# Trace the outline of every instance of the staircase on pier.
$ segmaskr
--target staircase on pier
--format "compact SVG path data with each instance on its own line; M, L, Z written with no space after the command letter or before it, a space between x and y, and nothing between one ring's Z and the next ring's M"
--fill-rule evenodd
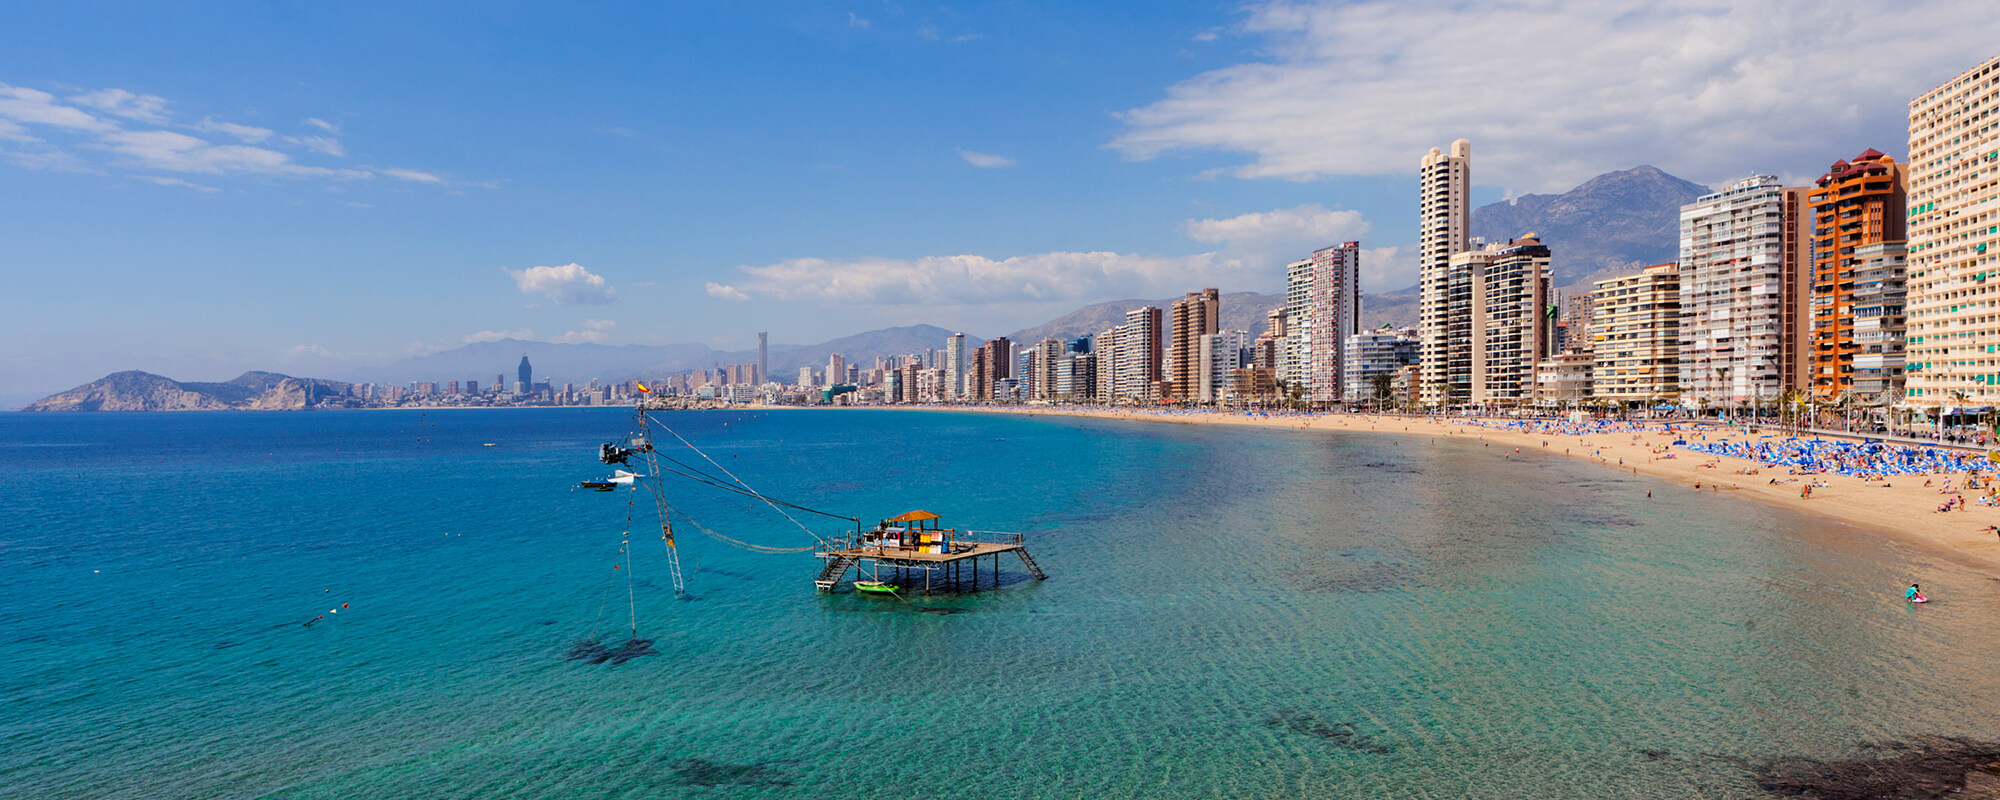
M1040 567L1025 547L1019 547L1014 550L1029 573L1038 580L1046 580L1047 576Z
M823 592L832 590L844 576L847 570L861 560L860 556L847 553L836 553L828 556L827 561L821 572L815 580L815 584L818 590Z

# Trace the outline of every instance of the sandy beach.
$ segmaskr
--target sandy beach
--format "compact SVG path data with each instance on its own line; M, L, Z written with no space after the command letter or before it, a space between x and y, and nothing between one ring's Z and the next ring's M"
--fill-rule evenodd
M1966 503L1947 513L1937 509L1954 495L1941 492L1947 480L1959 487L1967 474L1895 475L1876 481L1836 474L1790 474L1786 466L1771 467L1753 460L1695 452L1671 444L1677 436L1658 431L1580 435L1512 431L1472 424L1470 420L1359 414L1261 416L1220 412L1180 412L1032 407L979 407L947 409L968 412L1071 416L1178 424L1236 425L1388 435L1477 438L1499 447L1596 462L1607 468L1656 477L1683 490L1709 492L1723 497L1767 503L1872 530L2000 575L2000 536L1986 526L2000 524L2000 507L1981 506L1974 501L1985 490L1961 492ZM1807 483L1815 484L1809 498L1800 496Z

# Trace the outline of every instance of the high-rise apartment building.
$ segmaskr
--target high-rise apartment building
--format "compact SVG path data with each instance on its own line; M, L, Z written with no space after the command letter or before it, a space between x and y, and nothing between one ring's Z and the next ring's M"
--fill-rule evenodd
M1357 333L1348 338L1343 349L1346 362L1344 369L1344 399L1350 403L1378 402L1377 382L1384 382L1377 376L1387 376L1390 380L1406 367L1417 364L1419 355L1419 340L1414 329L1385 330Z
M2000 59L1998 55L1912 100L1909 105L1908 224L1908 353L1906 402L1921 407L2000 405L2000 202L1996 202L1996 175L2000 172Z
M947 338L944 360L945 378L944 390L946 399L955 400L960 398L965 392L964 382L966 349L966 337L962 332L957 332Z
M1565 323L1563 337L1559 347L1560 351L1581 352L1590 352L1593 345L1593 336L1591 328L1593 316L1593 296L1589 291L1568 295L1563 302L1563 318Z
M760 386L769 381L768 364L768 332L759 332L757 336L758 342L758 358L756 366L756 372L753 382Z
M1053 338L1045 338L1036 347L1036 374L1034 382L1034 398L1040 400L1052 400L1056 398L1058 391L1057 375L1066 349L1060 340Z
M1677 400L1681 375L1679 370L1681 309L1680 272L1677 262L1651 266L1638 274L1594 282L1592 317L1588 327L1594 340L1586 351L1593 355L1591 383L1594 398L1646 407Z
M1778 400L1785 392L1806 386L1809 343L1806 304L1810 291L1808 216L1804 188L1782 187L1774 176L1755 176L1699 198L1681 209L1680 279L1681 291L1681 391L1683 402L1697 405L1708 403L1732 407Z
M1224 330L1201 335L1198 344L1198 374L1192 399L1202 403L1215 403L1227 401L1235 394L1235 371L1248 365L1251 341L1248 332L1243 330Z
M1127 311L1125 324L1119 327L1117 335L1119 353L1115 383L1115 401L1152 402L1158 400L1157 385L1162 379L1162 310L1156 307L1146 307Z
M1360 331L1361 296L1359 288L1360 242L1350 241L1340 245L1317 250L1309 260L1312 275L1308 316L1305 328L1307 368L1307 399L1319 403L1341 401L1344 392L1345 346L1348 338Z
M961 399L972 401L991 399L991 372L987 364L991 350L983 345L973 351L967 363L968 368L965 379L964 392Z
M1906 376L1907 243L1903 242L1883 242L1855 247L1853 265L1853 290L1854 336L1856 344L1851 391L1858 397L1900 402L1904 395Z
M1170 330L1171 340L1168 346L1165 379L1171 383L1174 401L1196 399L1202 366L1199 338L1219 331L1220 306L1218 289L1210 288L1197 292L1188 292L1183 299L1171 303Z
M826 373L826 384L831 385L841 383L846 380L847 366L844 355L839 353L831 353L829 357Z
M1470 224L1470 142L1464 138L1452 142L1448 153L1433 147L1420 163L1419 278L1419 327L1422 385L1419 392L1424 405L1435 406L1464 401L1470 390L1468 377L1455 398L1448 385L1447 333L1446 324L1450 316L1449 280L1452 256L1471 249Z
M1811 323L1810 378L1815 398L1833 401L1855 391L1857 359L1865 350L1858 337L1862 322L1856 304L1858 249L1871 245L1906 241L1907 212L1903 168L1893 158L1870 148L1850 161L1838 160L1807 194L1814 215ZM1867 319L1871 338L1878 339L1892 327L1900 334L1902 321L1901 307L1890 321L1878 317ZM1885 309L1872 302L1868 308L1878 315ZM1878 355L1886 342L1876 341ZM1880 283L1869 288L1879 295ZM1893 344L1900 353L1902 341Z
M1310 380L1308 342L1304 333L1310 321L1313 278L1311 258L1306 258L1287 264L1284 314L1286 322L1284 337L1278 342L1277 379L1306 390Z
M525 353L517 369L517 375L516 394L526 394L532 390L533 384L533 370Z
M1549 267L1551 249L1532 236L1453 257L1454 269L1463 256L1472 271L1472 373L1471 401L1480 404L1520 404L1532 399L1536 364L1555 352L1555 312Z
M1092 388L1095 402L1101 404L1110 404L1118 401L1116 382L1121 363L1120 334L1123 326L1115 326L1101 332L1096 336L1092 349L1097 358L1095 381Z

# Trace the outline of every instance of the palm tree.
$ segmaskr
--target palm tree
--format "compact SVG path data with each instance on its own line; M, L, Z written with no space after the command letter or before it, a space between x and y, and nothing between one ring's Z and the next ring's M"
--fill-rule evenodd
M1393 392L1394 376L1390 373L1384 372L1371 376L1370 380L1373 396L1379 405L1385 405L1393 407Z

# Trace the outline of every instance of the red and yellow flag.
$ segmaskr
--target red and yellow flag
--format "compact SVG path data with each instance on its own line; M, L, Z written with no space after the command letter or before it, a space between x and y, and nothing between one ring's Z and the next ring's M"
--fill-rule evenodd
M651 389L642 382L635 382L638 389L642 392L647 393L651 393Z

